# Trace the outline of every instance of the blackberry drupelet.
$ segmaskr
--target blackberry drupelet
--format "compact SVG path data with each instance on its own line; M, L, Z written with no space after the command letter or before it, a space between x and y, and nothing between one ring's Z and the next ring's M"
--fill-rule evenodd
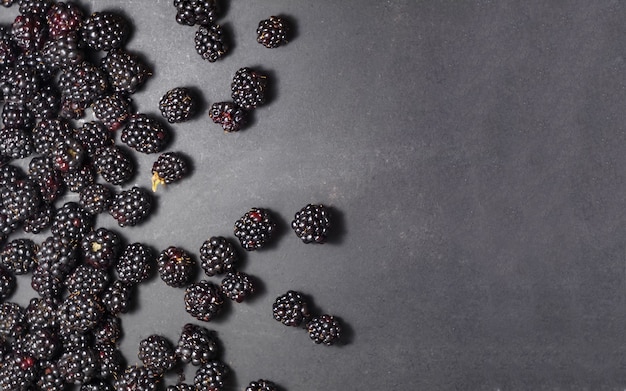
M124 95L117 93L102 96L94 101L92 105L93 112L95 117L107 126L110 131L116 131L127 122L131 115L131 99Z
M77 202L69 201L64 204L57 211L54 218L51 229L53 236L74 241L80 241L82 237L92 229L93 223L93 216L83 209Z
M93 183L83 188L79 194L79 203L83 209L85 209L89 214L96 215L102 213L108 210L113 196L113 191L105 185L100 183Z
M80 142L82 143L86 150L88 155L92 157L96 154L96 151L100 148L113 146L114 142L112 134L106 126L102 122L96 121L90 121L88 122L84 122L82 126L76 130L74 137Z
M159 108L162 115L169 123L177 123L186 121L195 114L197 104L190 89L183 87L176 87L166 92L161 98L159 102Z
M129 36L130 30L129 22L123 17L117 13L102 11L104 12L95 12L85 19L80 30L82 41L90 48L97 51L109 51L123 46Z
M165 148L169 140L169 135L167 129L156 119L140 113L131 116L127 124L122 131L121 136L121 141L131 148L138 152L147 154L160 152Z
M262 379L261 379L254 381L250 382L248 386L246 387L245 391L279 391L279 389L277 385L271 381Z
M194 283L187 287L184 297L185 308L188 313L197 319L207 322L215 318L220 312L224 304L222 292L218 286L207 280L204 280Z
M108 287L110 277L105 270L96 268L90 265L84 264L80 264L64 279L63 283L66 288L67 292L71 293L81 292L92 295L98 295Z
M90 231L83 236L79 246L84 259L84 262L98 269L108 269L114 266L121 249L121 239L118 234L111 230L103 227Z
M51 154L54 167L62 173L73 172L77 171L81 167L86 156L86 151L82 144L73 138L67 138L54 146Z
M160 376L153 371L143 366L133 365L127 367L123 373L115 380L115 391L152 391L156 390L157 385L161 378Z
M225 238L220 236L212 236L203 243L199 250L201 266L207 276L212 276L225 273L229 271L233 271L239 262L239 258L236 252L235 247L232 242Z
M268 48L276 48L285 44L288 42L289 25L285 19L278 16L271 16L271 18L260 21L257 30L257 42Z
M31 155L34 150L33 143L29 132L23 128L17 127L9 127L5 126L5 127L0 128L0 154L14 159L22 159Z
M171 246L160 252L157 258L157 264L160 277L168 286L175 287L183 287L188 284L193 276L195 265L190 253L179 247Z
M247 297L254 293L254 284L250 276L242 272L228 272L221 282L221 289L225 296L234 301L241 302Z
M97 296L81 292L73 292L60 304L59 311L59 316L60 326L70 331L75 331L81 333L85 333L94 329L98 324L104 313L104 308Z
M311 316L309 309L309 305L302 293L291 290L278 297L273 304L273 318L287 326L297 327L307 322Z
M55 40L68 35L77 33L82 25L82 23L84 16L79 6L71 2L62 2L58 1L52 5L46 14L46 18L49 38Z
M219 342L214 331L208 329L202 326L191 323L187 323L183 327L182 331L175 349L177 357L184 363L199 366L207 363L216 358L219 352Z
M120 227L130 226L134 226L145 220L148 216L152 206L153 199L149 192L142 188L138 187L134 187L130 189L122 191L114 196L109 209L109 213L117 222Z
M331 227L330 220L330 214L328 210L324 205L318 204L309 204L295 214L294 219L291 223L291 226L297 236L305 243L323 243L327 240L328 231Z
M98 362L95 353L91 347L78 347L67 351L62 354L58 361L58 368L61 375L66 382L70 384L82 384L88 382L93 378L96 371Z
M102 59L101 68L106 73L111 86L115 92L130 94L135 93L139 87L143 85L152 74L150 68L135 54L122 49L113 49Z
M240 131L248 122L248 115L246 111L232 102L217 102L212 104L211 108L209 110L209 115L213 122L222 126L223 130L227 133Z
M113 185L120 185L128 181L133 176L135 169L134 164L130 157L129 153L119 147L119 146L114 145L107 147L99 148L95 154L94 164L97 171L105 181Z
M14 273L9 270L5 266L0 266L0 301L5 300L12 295L15 290L16 286L16 279Z
M23 104L18 102L6 101L2 108L2 121L5 127L9 127L20 128L26 131L30 132L34 126L35 122L35 117L33 112L28 107L27 103Z
M179 24L191 26L196 25L211 25L216 20L218 9L217 0L174 0L174 6L177 12L176 16L176 20Z
M334 316L326 314L318 316L311 319L306 325L307 330L311 339L317 344L332 345L339 341L341 334L341 326L339 321Z
M153 334L143 339L139 342L138 357L146 368L153 370L156 374L163 374L174 366L176 362L175 350L171 342L165 337L161 335Z
M156 263L155 257L151 249L146 245L139 243L133 243L126 246L119 258L115 267L117 274L119 280L131 285L136 285L146 280L150 277Z
M228 376L230 371L226 364L219 360L212 360L197 369L194 379L194 384L198 390L208 390L221 391L224 386L224 382Z
M37 258L38 246L32 239L26 238L17 238L5 244L0 251L0 263L10 271L17 275L22 275L31 272L35 267L37 263Z
M101 295L103 305L108 313L115 316L128 312L130 306L130 302L133 286L127 284L119 280L115 280Z
M248 251L253 251L263 248L272 237L276 227L268 210L260 208L252 208L243 215L240 219L236 221L234 228L234 234L239 240L243 248Z
M1 188L0 189L0 198L4 209L10 218L18 221L22 221L37 211L39 206L42 202L41 196L38 185L33 181L29 179L20 179Z
M41 87L34 93L30 100L26 101L26 106L35 117L40 120L56 117L60 108L60 100L61 102L60 92L57 90L56 83L43 83Z
M40 154L50 154L52 151L55 145L67 138L72 137L73 133L70 123L66 120L59 118L54 118L50 119L45 119L39 122L33 129L32 135L35 151Z
M167 185L182 179L188 174L188 164L184 157L180 154L175 152L166 152L161 154L153 164L152 169L152 190L156 192L158 185Z
M29 164L28 177L37 183L41 197L43 202L48 203L52 203L65 193L66 188L61 173L56 169L51 157L47 155L40 155L32 158Z
M67 99L76 103L80 102L81 107L86 107L95 99L107 91L108 84L105 72L90 62L84 61L80 63L66 68L61 71L58 82L62 98Z
M96 179L96 173L94 167L89 160L87 161L77 169L73 171L62 173L63 181L67 188L70 192L78 193L91 184L95 183Z
M214 62L223 57L227 53L229 49L223 29L219 24L212 24L214 25L200 26L196 32L194 40L196 52L205 60L210 62Z
M47 31L45 21L41 16L33 14L21 14L15 18L11 26L11 32L15 45L17 46L25 52L33 51L37 51L41 49L46 40Z
M231 84L231 97L236 104L244 109L248 110L253 109L260 105L264 104L266 99L265 94L267 83L267 77L248 67L243 67L236 71Z

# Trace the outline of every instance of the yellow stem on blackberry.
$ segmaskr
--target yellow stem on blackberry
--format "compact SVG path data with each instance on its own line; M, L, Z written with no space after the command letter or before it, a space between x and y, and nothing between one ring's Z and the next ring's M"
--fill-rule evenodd
M165 186L165 182L163 178L159 176L157 172L154 172L152 178L152 191L155 192L156 192L158 185L161 185Z

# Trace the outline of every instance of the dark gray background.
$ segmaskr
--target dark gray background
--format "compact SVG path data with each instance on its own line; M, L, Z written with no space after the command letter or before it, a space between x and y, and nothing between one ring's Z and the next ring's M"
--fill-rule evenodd
M625 47L626 5L619 1L227 1L220 21L234 37L231 54L215 64L206 63L193 51L194 28L176 25L171 1L106 1L83 2L88 10L119 9L134 21L134 32L127 49L145 54L155 74L134 98L138 111L157 114L160 95L174 86L196 86L207 104L229 98L229 82L237 68L251 66L266 71L273 89L272 101L255 112L252 126L238 134L224 134L204 113L193 121L174 126L175 138L169 149L185 153L193 160L194 172L187 180L157 192L158 210L148 222L136 228L116 229L129 240L143 241L159 249L175 244L195 253L210 235L232 235L232 224L251 206L269 208L280 220L281 233L271 248L246 255L242 270L262 280L262 289L251 302L231 305L223 317L206 325L217 331L224 345L224 359L233 370L228 390L243 389L250 380L269 378L288 390L430 390L623 389L626 385L625 285L626 123ZM139 288L136 309L123 317L126 334L121 347L133 364L138 340L154 332L176 339L183 324L195 320L185 313L182 303L183 292L154 279ZM345 345L329 347L314 345L302 330L284 327L271 317L273 299L291 288L310 295L317 310L337 315L346 325ZM309 202L328 204L337 213L331 242L325 245L303 245L287 227L294 213ZM274 14L287 15L296 25L296 34L287 46L271 51L254 42L257 22ZM135 184L148 186L153 155L141 155ZM14 299L24 304L32 294L24 284ZM15 9L0 11L0 21L6 23L15 15ZM102 216L97 225L115 227L109 216Z

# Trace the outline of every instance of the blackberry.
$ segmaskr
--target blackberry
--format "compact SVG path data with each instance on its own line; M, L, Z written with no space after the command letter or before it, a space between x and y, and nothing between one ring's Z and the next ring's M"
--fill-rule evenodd
M85 110L89 107L89 102L85 101L78 100L74 98L63 96L61 96L60 105L60 111L58 115L61 118L69 120L75 120L82 119L85 115Z
M166 391L197 391L197 388L193 385L188 384L184 383L180 383L176 385L171 385L167 387Z
M202 244L199 251L200 257L200 263L202 268L207 276L212 276L225 273L229 271L233 271L239 261L239 258L235 250L235 246L226 238L219 236L212 236Z
M38 264L36 268L42 268L50 271L61 280L75 267L77 260L77 251L76 242L56 236L49 236L38 246L38 250L36 255Z
M271 381L262 379L261 379L254 381L250 382L248 386L246 387L245 391L279 391L279 389L277 385Z
M177 357L184 363L190 363L195 366L199 366L207 363L216 358L219 352L219 343L214 331L208 329L202 326L190 323L184 325L177 344L175 350Z
M152 190L156 191L159 184L165 185L173 183L180 180L186 176L188 172L188 164L181 154L174 152L167 152L162 154L161 154L153 164L152 169Z
M324 205L308 204L294 215L294 220L291 222L291 226L297 236L305 243L323 243L326 241L328 232L331 226L330 221L330 214L328 210Z
M86 234L90 231L93 225L93 217L76 202L71 201L65 203L62 207L57 210L52 224L51 231L53 236L74 241L79 241Z
M28 131L19 127L6 127L0 128L0 154L15 159L22 159L31 155L34 149L31 137Z
M34 213L38 208L42 201L38 186L35 182L29 179L22 180L19 180L0 189L0 198L2 201L2 205L10 218L21 221Z
M31 113L33 113L34 117L40 120L53 118L58 114L60 107L60 102L61 100L60 93L57 89L55 84L51 83L43 83L41 87L32 95L31 99L26 102L26 106Z
M96 215L107 211L113 197L113 193L111 189L105 185L100 183L92 183L81 190L79 194L79 203L84 210L93 215Z
M59 70L65 69L69 67L76 66L85 60L85 54L79 46L78 38L73 34L53 40L47 41L44 45L41 51L41 56L43 63L47 68Z
M143 366L136 365L132 365L127 367L123 373L115 380L115 387L116 391L152 391L156 390L157 385L161 377L153 371Z
M93 347L94 341L93 335L88 332L85 333L74 330L69 329L65 327L59 327L59 335L62 341L63 345L63 352L84 348L89 348Z
M96 378L87 383L81 385L79 391L115 391L113 386L111 382L106 380Z
M138 357L146 368L153 370L156 374L161 374L172 368L176 362L175 350L172 344L168 339L161 335L153 334L143 339L139 342Z
M146 245L139 243L133 243L126 246L126 247L118 259L118 261L115 267L119 280L131 285L135 285L147 280L150 276L156 262L152 250Z
M341 326L339 321L334 316L326 314L318 316L311 319L306 325L307 330L311 339L317 344L332 345L339 341L341 334Z
M97 326L92 330L92 334L94 337L94 342L97 344L109 344L116 345L122 336L122 325L120 316L105 313Z
M7 69L2 75L0 79L0 88L5 101L11 101L24 104L31 99L39 88L41 83L41 80L36 68L22 64L17 64Z
M103 227L101 227L86 234L82 237L80 248L86 263L98 269L108 269L114 266L121 249L121 239L115 232Z
M171 246L160 252L157 258L158 271L161 279L169 286L174 287L182 287L188 284L193 276L195 263L190 253L183 249L175 246Z
M16 288L16 279L14 274L6 268L0 265L0 301L4 300L12 295Z
M195 25L212 25L216 18L218 10L217 0L174 0L174 6L176 9L176 20L179 24L192 26Z
M130 31L130 26L128 21L121 15L111 12L95 12L85 19L80 31L83 42L90 48L97 51L108 51L122 47L128 38Z
M58 319L59 300L52 298L32 298L25 310L25 319L28 325L31 330L46 329L50 328L52 329L56 329L58 325L57 319Z
M287 326L297 327L308 321L311 316L309 309L309 305L303 294L289 289L284 295L278 296L273 305L273 318Z
M228 133L232 132L236 132L242 129L248 123L247 113L245 110L238 106L233 102L217 102L213 103L209 111L209 115L213 122L222 126L223 130Z
M32 134L35 151L40 154L51 154L54 147L56 145L67 138L71 137L73 133L70 123L66 120L58 118L51 119L45 119L39 122L34 128Z
M16 183L19 179L23 179L25 176L23 172L20 167L13 165L9 163L0 164L0 188L9 185Z
M17 220L9 211L4 208L0 209L0 243L2 243L6 240L7 236L16 230L19 225L21 221Z
M18 0L19 8L19 12L22 14L32 14L40 16L45 16L48 11L53 4L53 0Z
M6 68L12 65L15 61L17 57L17 51L11 35L10 29L4 26L0 26L0 67Z
M0 264L16 275L22 275L30 272L33 270L37 263L36 255L38 250L38 247L33 240L26 238L17 238L5 244L0 251Z
M136 114L131 116L127 124L122 131L121 136L121 141L131 148L138 152L147 154L160 152L165 148L169 140L169 135L167 129L157 120L144 114Z
M271 238L275 230L276 225L273 221L268 210L259 208L252 208L243 215L240 219L236 221L234 228L234 234L239 240L243 248L248 251L258 250L264 247Z
M112 343L94 343L94 349L98 362L96 373L98 377L112 379L117 377L122 372L123 366L123 356L120 350Z
M101 68L107 75L111 86L115 92L130 94L135 93L139 87L143 85L152 74L150 69L138 56L123 49L113 49L102 59Z
M73 172L77 171L82 165L86 155L85 150L82 144L73 138L67 138L54 146L51 154L54 167L62 173Z
M58 82L62 98L75 102L81 102L84 106L88 105L94 100L107 91L108 85L106 75L101 69L87 61L84 61L80 63L66 68L61 71Z
M128 120L131 114L131 99L119 93L112 94L103 96L95 100L92 105L93 112L95 117L107 126L110 131L115 131L124 125Z
M60 297L63 289L63 279L46 268L38 267L33 270L31 278L31 287L43 298L56 298Z
M0 390L17 391L25 390L32 385L36 378L38 370L37 360L27 355L15 354L16 353L10 355L6 361L0 368Z
M225 380L228 376L230 371L226 364L219 360L212 360L197 369L194 379L194 384L198 390L212 390L219 391L223 389Z
M52 203L62 195L66 190L61 173L56 169L51 157L46 155L40 155L31 159L29 166L28 177L38 185L39 191L43 202L48 203Z
M211 62L215 62L226 54L229 48L226 42L226 38L222 27L217 24L212 24L214 25L200 26L195 34L195 48L197 53L205 60Z
M215 318L221 311L224 303L222 294L218 286L207 280L203 280L192 284L186 289L184 297L185 308L188 313L197 319L207 322Z
M64 391L67 387L65 380L61 374L58 367L57 360L44 360L39 362L39 376L35 381L37 389L51 391Z
M85 333L95 328L98 324L104 313L104 309L99 299L95 295L79 292L73 292L62 302L59 308L59 316L60 326L70 331L75 331L81 333Z
M40 87L42 85L56 80L57 73L58 70L48 65L44 59L41 49L36 51L29 51L21 53L16 60L14 67L24 67L31 68L37 78L37 83L36 88L30 87L27 87L34 92L30 96L31 98Z
M276 48L285 44L288 42L289 25L285 19L277 16L271 16L271 18L260 21L257 30L257 42L268 48Z
M80 264L64 279L63 283L68 293L82 292L92 295L96 295L105 290L109 283L109 276L105 271L86 264Z
M79 193L85 188L95 183L96 179L96 173L93 165L89 162L86 162L79 167L79 168L75 170L62 173L63 181L69 191L76 193Z
M61 342L57 333L50 328L38 328L40 329L33 330L18 337L16 345L20 347L17 350L21 353L26 354L38 360L48 360L53 359L62 348Z
M234 301L238 302L242 302L245 298L254 293L254 284L251 278L246 273L240 272L228 272L221 282L221 289L225 296Z
M0 0L0 5L1 5L8 8L9 7L11 7L15 1L16 0Z
M19 304L12 302L4 302L0 304L0 337L9 338L16 338L27 330L27 325L25 322L25 310Z
M46 18L48 29L48 34L51 40L55 40L68 35L71 34L77 33L81 27L84 16L79 6L70 2L57 2L52 5L46 14Z
M114 145L107 147L99 148L95 154L94 164L98 172L105 181L113 185L120 185L130 180L135 170L134 164L130 157L129 153L119 147L119 146Z
M169 123L175 123L187 121L189 119L195 114L197 104L190 89L183 87L176 87L166 92L160 99L159 104L159 108L162 115Z
M84 122L82 126L76 130L74 137L83 144L88 155L90 156L94 156L99 148L108 147L113 146L114 141L111 133L103 123L98 121L92 121L88 122Z
M2 121L6 128L7 127L20 128L30 132L34 126L35 122L35 117L33 112L28 108L27 104L23 104L18 102L6 101L2 108Z
M267 83L267 79L265 75L263 75L252 69L247 67L243 67L236 71L231 84L231 95L234 102L239 106L247 110L253 109L260 105L264 104L266 99L265 94Z
M114 196L109 209L109 213L117 222L120 227L130 226L134 226L142 222L147 218L152 207L153 199L149 192L142 188L138 187L132 187L131 189L122 191Z
M130 305L130 300L132 292L132 286L125 283L119 280L115 280L102 294L102 302L108 313L115 316L124 313L128 312Z
M88 382L93 378L97 368L97 358L92 348L88 347L83 347L81 348L77 348L64 352L58 360L58 368L61 375L68 384L80 384Z
M16 45L25 52L41 50L46 39L46 28L45 21L41 16L27 13L18 15L14 20L11 26L11 32Z

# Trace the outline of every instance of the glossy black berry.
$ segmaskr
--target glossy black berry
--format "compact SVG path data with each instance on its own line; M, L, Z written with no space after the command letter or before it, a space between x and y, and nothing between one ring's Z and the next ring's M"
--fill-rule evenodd
M115 316L124 313L128 312L131 302L130 303L132 292L132 286L119 280L116 280L102 293L101 298L103 305L108 313Z
M175 349L171 342L165 337L161 335L153 334L143 339L139 342L138 357L140 359L144 366L152 370L156 373L163 373L172 368L176 362Z
M311 319L306 325L309 336L316 344L333 345L339 341L341 336L341 325L337 318L331 315L323 314L324 315L317 316Z
M96 355L91 347L80 347L67 351L62 354L58 361L58 365L59 371L66 382L70 384L82 384L88 382L94 377L98 364Z
M127 122L131 115L131 99L124 95L119 93L113 93L115 94L104 95L95 100L92 105L94 116L100 121L107 126L110 131L115 131L122 127Z
M98 51L109 51L113 49L122 47L126 41L130 32L129 23L123 16L112 12L103 11L92 13L83 23L80 31L82 40L92 49Z
M298 327L306 323L311 316L308 303L303 294L292 290L290 290L277 298L272 307L274 319L288 326Z
M222 27L218 24L212 24L214 25L200 26L196 32L194 40L196 52L205 60L209 62L215 62L224 56L229 50L224 31Z
M208 329L202 326L191 323L187 323L183 327L182 331L175 349L177 357L184 363L189 363L195 366L199 366L207 363L216 358L219 352L219 342L214 331Z
M131 116L127 124L122 131L121 136L121 141L131 148L138 152L148 154L161 152L166 147L169 140L169 134L167 128L157 120L145 114L140 114L142 113Z
M232 242L225 238L220 236L213 236L206 240L201 246L199 252L201 266L207 276L212 276L224 273L235 269L238 263L239 258Z
M240 219L236 221L234 228L234 234L239 240L243 248L248 251L257 250L263 248L272 237L274 233L276 226L268 210L260 208L252 208L243 215Z
M57 170L51 156L45 155L39 155L31 159L29 166L28 177L37 183L43 201L47 203L52 203L65 193L66 187L61 172Z
M78 141L72 138L67 138L54 146L52 150L52 161L56 169L63 173L76 171L81 167L86 156L86 151L82 144Z
M91 102L107 91L108 85L106 74L97 66L84 60L83 62L66 68L60 74L58 82L62 98L68 99L74 102L78 102L86 108Z
M123 373L116 378L115 385L116 391L152 391L156 390L157 385L161 378L161 376L145 366L136 365L132 365L127 367Z
M228 272L224 278L222 279L220 287L225 296L234 301L241 302L254 293L255 288L254 283L251 277L245 273L241 272Z
M277 16L271 16L271 18L260 21L257 30L257 42L268 48L276 48L287 43L289 30L288 22L284 18Z
M24 238L17 238L5 244L0 251L0 264L18 276L31 272L37 264L37 259L36 255L38 250L38 246L32 239Z
M0 301L5 300L11 296L15 290L16 286L16 279L14 273L9 270L4 266L0 266Z
M41 50L46 40L47 30L45 20L42 16L28 13L18 15L14 20L11 26L11 32L16 45L25 52Z
M40 204L43 202L40 194L38 185L33 181L29 179L19 180L0 188L0 198L4 209L10 218L18 221L22 221L37 211Z
M105 181L113 185L120 185L130 180L133 175L135 170L135 166L131 158L129 153L119 147L120 146L112 146L100 148L95 153L94 165L97 171Z
M64 204L57 210L52 224L51 231L53 235L62 239L66 239L74 241L80 241L84 235L88 233L92 229L93 223L93 216L83 209L77 202L69 201Z
M279 389L277 385L273 382L268 380L262 379L258 379L260 380L253 381L249 383L245 390L246 391L279 391Z
M175 123L187 121L190 117L194 115L196 110L196 102L190 89L183 87L176 87L166 92L161 98L159 102L159 108L162 115L169 123Z
M82 126L76 130L74 137L81 142L90 156L95 156L96 151L100 148L113 146L114 142L111 131L107 127L105 124L99 121L87 121L89 122L84 122Z
M58 325L58 311L60 300L51 297L45 298L40 298L36 297L31 299L25 310L25 318L28 325L31 330L44 329L57 329Z
M126 246L119 258L115 268L117 273L118 279L130 285L136 285L150 278L156 264L156 260L151 248L141 243L133 243Z
M5 127L0 128L0 154L15 159L22 159L31 155L35 151L30 133L23 128L19 127Z
M227 378L230 372L228 366L220 360L212 360L197 369L194 379L194 384L198 390L210 390L221 391L224 386L224 382Z
M209 115L213 122L222 126L223 131L228 133L232 132L236 132L242 129L248 123L248 115L246 111L232 102L214 102L209 109Z
M194 283L187 287L184 297L185 308L188 313L197 319L207 322L213 320L221 311L224 304L223 295L219 287L206 279L198 282Z
M114 266L117 261L121 248L121 240L118 234L113 231L103 227L101 227L85 234L82 238L80 243L80 247L84 262L98 269L108 269Z
M84 210L93 215L99 214L107 211L113 197L113 191L105 185L100 183L93 183L83 188L79 194L79 203Z
M152 205L153 200L151 194L143 188L137 187L132 187L131 189L125 190L115 195L109 208L109 213L117 222L120 227L130 226L134 226L145 220L149 215Z
M192 26L195 25L211 25L216 20L218 9L217 0L174 0L174 6L176 9L176 20L179 24Z
M328 232L331 226L330 219L330 212L324 205L318 204L309 204L295 214L294 218L291 223L291 226L297 236L305 243L324 243L327 238Z
M62 173L63 181L68 190L75 193L79 193L85 188L95 183L96 179L96 172L94 166L88 161L75 170Z
M56 209L54 205L50 203L43 202L35 212L25 219L22 223L22 230L25 232L35 234L41 233L51 227L54 217L56 213Z
M84 333L94 329L98 324L103 315L105 310L97 296L81 292L74 292L69 295L61 304L59 308L59 316L60 326L69 330Z
M231 97L236 104L244 109L248 110L253 109L260 105L264 104L266 100L265 94L267 85L267 77L264 75L248 67L244 67L236 71L231 84Z
M33 142L36 152L40 154L50 154L55 146L64 140L73 136L73 131L69 122L66 120L59 118L53 118L51 119L44 119L35 126L32 133Z
M167 185L182 179L188 174L188 164L185 158L181 154L174 152L166 152L161 154L153 164L152 169L152 190L156 192L158 185Z
M118 377L121 373L123 369L124 358L118 347L113 343L105 343L97 342L92 346L97 358L97 364L96 374L99 378L106 379L113 379ZM98 388L97 391L113 390L113 386L107 384L107 388ZM102 383L98 386L102 387Z
M48 29L48 34L51 39L54 40L68 35L77 33L82 25L82 23L84 16L80 8L75 3L69 2L55 2L50 8L46 14L46 18Z
M133 94L143 85L152 74L150 68L135 54L122 49L112 49L102 60L101 65L101 69L105 71L111 86L113 90L120 93Z
M110 278L106 271L102 269L98 269L86 264L80 264L64 279L63 283L69 293L81 292L93 295L96 295L100 293L108 286Z
M193 276L195 265L195 263L190 253L179 247L171 246L160 252L157 258L158 271L161 279L168 285L172 287L183 287L188 284Z

